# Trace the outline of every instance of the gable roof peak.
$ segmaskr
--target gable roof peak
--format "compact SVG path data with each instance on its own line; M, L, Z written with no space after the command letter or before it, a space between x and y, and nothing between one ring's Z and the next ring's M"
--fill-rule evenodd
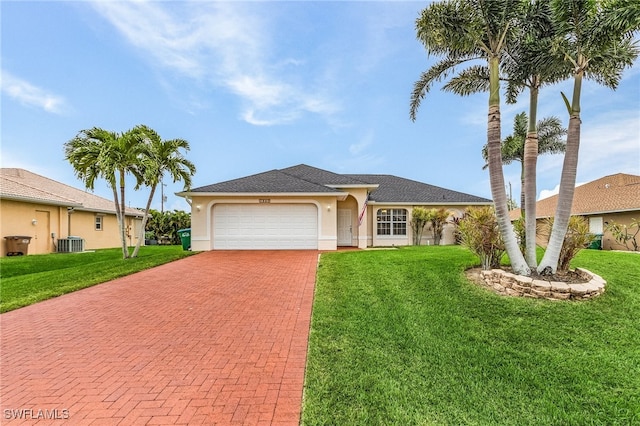
M300 164L298 165L279 170L280 171L291 176L320 185L332 186L349 185L366 185L367 183L359 180L351 175L340 174L329 171L304 164Z

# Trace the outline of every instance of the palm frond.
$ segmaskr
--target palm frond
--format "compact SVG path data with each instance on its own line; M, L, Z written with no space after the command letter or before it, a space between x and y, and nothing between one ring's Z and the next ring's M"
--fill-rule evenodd
M489 89L489 71L487 66L479 65L474 65L459 72L458 75L450 79L442 88L443 91L451 92L463 96L481 92L487 92Z
M430 90L432 86L435 82L439 82L445 79L451 74L455 72L455 67L470 59L445 58L437 63L426 71L422 73L419 80L414 83L414 88L411 96L410 107L410 117L412 121L415 121L418 109L422 100Z

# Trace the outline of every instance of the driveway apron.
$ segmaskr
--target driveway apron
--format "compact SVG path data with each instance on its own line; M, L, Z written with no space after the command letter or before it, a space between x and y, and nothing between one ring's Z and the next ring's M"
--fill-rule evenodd
M0 315L1 349L0 396L1 424L135 425L140 424L299 424L318 251L211 251Z

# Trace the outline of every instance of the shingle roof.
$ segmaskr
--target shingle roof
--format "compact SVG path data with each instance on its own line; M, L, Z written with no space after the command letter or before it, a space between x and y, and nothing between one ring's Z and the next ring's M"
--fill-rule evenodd
M67 185L23 169L15 168L1 168L0 173L0 198L29 202L33 202L62 206L73 207L79 210L84 210L109 213L116 213L113 201ZM143 215L142 211L126 207L126 215L138 216Z
M335 187L344 186L370 186L373 190L371 194L371 201L378 202L423 204L480 203L484 204L491 203L491 200L411 180L389 175L357 174L338 174L302 164L279 170L274 170L241 178L192 189L191 193L314 193L344 193Z
M366 182L375 183L379 183L379 188L373 191L370 196L371 201L379 202L398 203L430 204L471 203L480 203L484 204L493 202L488 199L412 180L391 175L358 174L356 175L349 175Z
M289 175L294 176L307 181L319 184L332 186L349 185L364 185L366 182L361 181L353 175L346 175L338 174L328 171L303 164L280 170Z
M571 211L571 215L584 215L636 210L640 210L640 176L619 173L613 175L609 175L576 187ZM536 216L540 218L553 217L555 213L559 195L555 195L536 202ZM519 209L512 212L516 218L521 214Z
M324 185L304 180L286 173L280 170L272 170L266 172L192 189L190 192L217 193L328 193L340 193L342 192L331 188Z

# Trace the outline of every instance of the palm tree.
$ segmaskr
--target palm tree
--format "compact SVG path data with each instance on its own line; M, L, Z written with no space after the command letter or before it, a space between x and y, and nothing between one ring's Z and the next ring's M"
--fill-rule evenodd
M628 0L599 1L595 0L554 0L552 4L553 16L558 36L555 42L553 52L566 61L567 67L573 78L573 92L571 101L562 94L569 113L569 121L566 148L553 227L547 248L537 271L543 274L556 272L563 240L567 230L575 187L581 128L580 105L581 91L583 79L591 79L612 89L617 87L625 68L630 67L638 56L638 46L635 38L640 28L640 2Z
M535 221L536 174L537 156L540 151L537 146L539 142L536 122L539 91L543 85L556 82L566 77L566 69L558 63L557 58L548 55L555 32L551 18L551 10L548 0L534 0L523 3L523 14L519 17L514 36L508 45L501 66L502 78L507 81L506 99L508 103L515 103L519 94L527 88L529 92L529 122L522 124L519 131L522 135L520 162L522 162L522 183L521 210L526 223L526 239L525 258L530 268L535 268L537 260L535 240L536 230ZM463 95L483 90L488 90L488 69L477 68L471 72L460 74L445 85L444 89ZM505 152L503 143L503 162L506 153L507 161L513 161L511 152ZM486 145L483 152L486 162L487 154Z
M525 141L529 133L528 128L528 118L525 112L521 112L515 116L514 120L513 133L505 138L502 142L501 152L503 164L508 165L515 161L521 163L521 192L520 196L521 214L523 218L525 214L525 201L526 195L524 190L525 178L524 168L525 146ZM538 155L563 153L565 150L565 142L562 137L566 134L567 130L562 125L559 118L551 116L538 121L536 128ZM482 150L482 155L486 163L488 159L487 146L485 145ZM486 169L489 165L485 164L482 169Z
M520 163L521 190L520 197L521 216L525 223L524 242L525 259L531 268L535 268L537 260L536 253L536 228L535 195L528 195L525 189L527 180L534 180L533 186L535 191L535 173L526 174L525 155L527 147L535 147L537 151L535 157L541 154L556 154L565 152L565 142L563 138L567 131L562 125L558 117L547 117L537 122L536 132L531 132L528 128L528 120L526 112L515 115L513 133L505 138L502 143L502 158L503 164L508 165L515 161ZM526 205L534 204L534 210L531 215L525 215ZM483 158L487 161L487 146L485 145L482 151ZM535 163L529 163L528 167L535 169ZM526 198L531 198L534 203L528 203ZM527 145L527 141L534 140L533 144ZM527 226L530 222L534 225ZM486 163L483 168L487 167Z
M560 81L566 77L566 69L555 56L548 54L555 35L555 29L551 16L551 9L548 0L533 0L525 3L524 13L519 22L517 37L509 47L507 58L503 66L503 72L508 76L507 95L507 102L514 103L521 92L528 89L529 95L529 116L528 125L523 137L523 150L521 159L522 189L521 212L525 222L525 258L530 268L535 269L537 265L536 240L536 201L537 159L539 154L554 148L547 146L540 147L543 135L539 134L537 119L538 97L542 86ZM557 119L557 126L544 129L554 132L562 128Z
M419 80L415 83L411 99L410 116L414 121L421 101L429 91L433 84L446 78L455 71L455 67L474 61L480 60L488 63L489 97L487 142L488 160L491 190L500 229L513 270L519 274L530 275L530 270L519 248L513 228L508 215L507 197L504 187L504 178L502 169L500 123L500 83L499 74L501 61L514 34L514 29L521 11L522 2L515 0L461 0L434 3L423 10L416 23L418 39L423 43L429 54L442 55L444 58L422 74ZM468 67L466 73L481 74L482 65Z
M138 147L130 132L118 133L95 127L90 129L82 130L76 136L64 145L65 157L73 166L76 175L85 185L89 189L93 190L96 178L104 178L113 192L116 215L118 222L123 255L125 259L129 257L126 235L125 212L125 178L128 173L132 173L139 178L136 166L137 162ZM118 193L118 186L120 190L120 197Z
M162 140L158 133L146 126L140 125L131 131L144 147L141 151L141 160L139 166L142 178L139 182L137 188L142 184L151 188L146 206L139 237L131 257L137 257L144 235L147 219L152 201L157 187L165 173L171 177L174 183L178 181L184 182L185 191L191 184L191 178L195 172L195 165L184 157L180 150L189 151L190 147L186 140L180 139Z
M514 160L521 163L521 194L520 198L521 216L524 220L525 227L524 236L524 251L526 261L531 268L535 268L537 263L536 244L535 179L536 157L541 154L553 154L565 152L565 143L562 137L567 134L558 117L548 117L539 121L534 132L529 129L529 120L525 112L515 115L513 133L505 138L502 143L502 158L503 164L511 164ZM529 153L528 157L534 157L533 162L530 158L528 163L526 162L527 156L527 149L537 149L535 156ZM529 189L533 186L534 194L526 193L527 183L531 179L534 183L529 185ZM487 161L487 146L485 145L482 151L483 158ZM526 169L533 169L532 173L526 174ZM530 210L533 203L533 211ZM533 202L528 202L529 198Z

